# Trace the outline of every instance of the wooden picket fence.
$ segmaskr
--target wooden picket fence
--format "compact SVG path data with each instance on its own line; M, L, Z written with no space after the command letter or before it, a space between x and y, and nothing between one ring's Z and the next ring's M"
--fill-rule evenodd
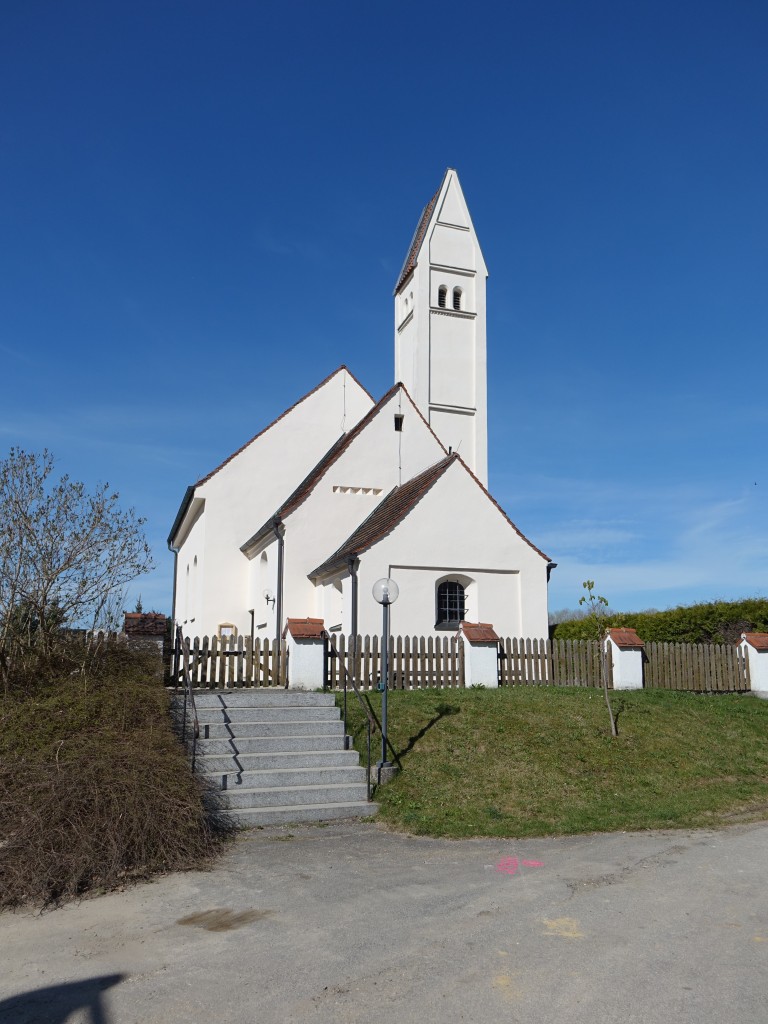
M220 638L216 637L188 638L190 657L189 669L194 687L216 689L232 689L244 687L285 686L288 677L289 665L288 653L284 641L278 644L277 640L254 638L242 635L238 637ZM180 666L175 658L171 664L171 685L175 685L180 676Z
M749 666L748 659L739 647L722 644L692 644L647 642L644 647L644 688L658 688L704 692L744 692L750 690Z
M498 643L499 686L538 685L570 685L592 687L602 686L598 643L588 641L556 641L507 638ZM432 638L406 636L391 638L389 652L389 686L393 689L449 688L465 686L465 643L457 637ZM351 636L332 635L329 641L330 648L326 671L326 685L336 688L343 686L344 671L353 676L362 690L377 688L381 674L380 642L378 637L358 637L356 650ZM609 686L612 686L612 667L608 657Z
M464 686L464 660L465 654L463 641L455 635L450 637L390 637L388 663L389 689L452 688ZM376 689L381 679L381 654L379 637L362 636L354 637L341 634L331 634L328 641L326 665L326 684L332 688L344 688L344 672L354 678L359 688L365 690Z
M601 687L600 647L596 641L578 640L546 640L507 638L499 642L499 684L503 686L538 685ZM612 688L612 664L609 652L607 656L608 684Z
M246 636L219 639L215 637L189 638L190 670L194 687L223 688L285 686L290 678L289 656L285 642ZM647 643L644 650L644 687L707 692L745 692L750 690L748 661L739 648L723 645ZM498 644L498 680L500 686L601 686L599 645L595 641L504 638ZM400 636L389 638L389 687L395 689L454 688L465 687L466 643L455 635L443 637ZM381 679L381 642L379 637L330 634L325 641L325 675L316 682L334 689L343 688L345 675L353 677L361 690L377 689ZM178 664L171 663L170 685L175 685L180 673ZM613 668L608 655L608 686L613 687Z

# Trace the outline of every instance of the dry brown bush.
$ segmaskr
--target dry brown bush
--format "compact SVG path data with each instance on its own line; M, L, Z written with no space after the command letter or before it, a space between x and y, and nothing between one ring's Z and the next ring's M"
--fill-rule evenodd
M168 695L148 667L147 657L114 647L83 671L63 678L54 671L33 689L26 684L0 701L0 907L52 904L165 871L203 866L232 831L216 807L214 795L205 793L191 771L184 751L172 729Z

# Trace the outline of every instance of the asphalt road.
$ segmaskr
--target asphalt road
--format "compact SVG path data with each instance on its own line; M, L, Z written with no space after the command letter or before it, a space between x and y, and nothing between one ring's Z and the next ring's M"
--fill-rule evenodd
M84 1022L102 1024L231 1022L237 1024L380 1022L447 1024L461 1021L590 1024L605 1022L765 1024L768 1019L768 824L734 826L726 830L602 835L558 839L445 841L399 836L367 822L267 829L243 837L214 871L179 874L40 915L25 913L0 915L0 1020L5 1024Z

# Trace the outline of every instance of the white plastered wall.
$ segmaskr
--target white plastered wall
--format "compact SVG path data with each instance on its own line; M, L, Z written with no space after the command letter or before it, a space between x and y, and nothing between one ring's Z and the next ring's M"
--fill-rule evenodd
M768 699L768 651L757 649L742 639L741 648L748 660L750 677L750 687L751 692Z
M348 624L350 604L343 587L350 587L347 580L342 585L342 603L337 605L325 586L315 586L307 576L341 545L381 502L393 488L405 482L445 457L445 452L402 389L398 389L328 471L302 505L286 519L284 554L284 616L289 617L317 616L324 618L328 627L336 624L337 609L348 609L343 620ZM403 416L402 431L395 431L395 413ZM346 488L361 488L356 493Z
M487 485L487 439L486 266L456 172L450 169L446 174L413 271L395 295L395 378L402 381L444 444L457 450L482 482ZM410 318L405 322L403 301L406 294L415 297ZM452 295L455 287L462 289L461 311L453 311ZM438 291L441 284L448 288L446 308L439 308Z
M372 407L373 401L346 370L341 370L308 396L196 489L195 496L205 500L205 526L199 589L199 606L195 615L195 632L200 635L215 633L222 622L232 622L242 634L250 631L250 609L258 599L248 560L242 555L240 548L276 510L344 431L350 430ZM183 589L190 537L182 543L177 559L177 618L181 622L179 594Z
M199 501L190 508L184 541L176 561L176 621L183 625L188 635L196 634L201 615L201 604L202 588L205 570L205 554L206 510L203 502Z
M638 647L630 648L621 648L608 636L605 643L610 646L613 668L613 689L620 690L643 689L643 649Z
M392 576L400 587L400 596L390 611L392 634L434 635L436 585L443 577L469 577L474 581L467 591L467 619L492 623L499 636L547 637L547 560L520 537L458 461L440 478L400 525L362 556L359 571L359 624L361 633L375 633L381 630L381 610L372 597L372 584L381 577Z

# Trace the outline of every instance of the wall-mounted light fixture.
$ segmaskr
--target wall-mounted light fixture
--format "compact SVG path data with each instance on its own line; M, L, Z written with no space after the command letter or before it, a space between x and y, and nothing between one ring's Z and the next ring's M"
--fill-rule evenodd
M267 604L272 606L274 608L275 603L276 599L273 593L270 588L266 588L263 592L263 596Z

